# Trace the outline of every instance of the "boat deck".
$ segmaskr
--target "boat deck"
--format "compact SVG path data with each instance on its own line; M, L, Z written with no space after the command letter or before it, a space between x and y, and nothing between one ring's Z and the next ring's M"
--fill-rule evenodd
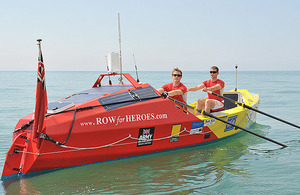
M109 85L111 86L106 86L96 87L86 90L80 92L67 97L59 102L70 103L84 103L101 96L106 94L110 94L126 89L133 87L132 85L122 85L124 86L116 85Z

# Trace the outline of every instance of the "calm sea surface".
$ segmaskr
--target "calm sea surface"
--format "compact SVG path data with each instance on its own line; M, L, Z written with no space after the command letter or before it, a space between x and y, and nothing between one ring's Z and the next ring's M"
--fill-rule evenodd
M154 154L115 161L65 169L33 177L10 182L1 182L0 194L137 194L167 194L171 193L184 194L300 194L300 129L288 125L262 115L257 114L257 123L251 130L287 145L287 148L281 149L276 145L249 134L243 133L231 138L209 145ZM238 88L247 89L251 92L260 94L260 110L286 120L300 126L300 72L244 72L240 71L238 75ZM0 173L2 173L6 153L12 141L12 132L18 120L34 110L36 79L36 71L30 72L0 72ZM86 89L91 88L100 73L96 72L46 72L46 82L49 102L57 100L61 98ZM156 88L171 82L171 72L139 72L139 81L149 83ZM208 72L185 72L182 81L188 88L209 79L209 73ZM221 72L219 78L225 81L225 90L235 89L235 71L231 72ZM200 97L206 97L202 91L188 93L188 103L192 103ZM134 77L136 72L131 72Z

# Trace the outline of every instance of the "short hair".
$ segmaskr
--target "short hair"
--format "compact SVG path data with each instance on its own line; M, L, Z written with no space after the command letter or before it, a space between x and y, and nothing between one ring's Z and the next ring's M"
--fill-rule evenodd
M219 68L217 66L213 66L209 69L214 69L218 72L219 72Z
M174 71L175 72L176 71L181 73L182 76L182 71L177 67L173 69L172 73L172 75Z

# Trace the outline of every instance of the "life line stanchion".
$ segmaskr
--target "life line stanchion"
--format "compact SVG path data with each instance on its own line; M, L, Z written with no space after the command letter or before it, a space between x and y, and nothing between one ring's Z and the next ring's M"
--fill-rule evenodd
M254 135L269 141L279 145L285 148L286 147L288 146L284 144L283 144L271 139L256 133L246 129L237 125L224 120L211 114L206 112L203 110L196 109L198 112L205 115L220 121L224 123L232 126L242 130L246 132ZM166 97L173 101L181 105L189 107L195 109L195 107L189 105L181 102L172 98L168 97Z
M271 115L267 113L266 113L254 108L242 103L236 101L224 96L218 94L210 91L206 91L209 93L211 93L211 94L216 96L227 100L235 104L243 107L254 111L267 116L282 122L290 125L300 129L300 126L294 124L279 118Z

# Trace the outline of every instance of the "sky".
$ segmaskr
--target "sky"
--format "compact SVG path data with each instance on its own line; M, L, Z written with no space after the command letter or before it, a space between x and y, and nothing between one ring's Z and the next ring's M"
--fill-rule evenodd
M134 71L134 56L139 71L171 71L174 67L178 67L184 71L206 71L213 65L217 65L223 71L234 71L236 63L241 71L300 71L300 1L296 0L53 0L49 1L41 0L0 0L0 71L35 71L37 67L38 48L36 40L41 38L44 61L46 71L106 71L106 55L111 52L120 52L119 44L117 12L120 12L121 23L121 47L123 71Z

